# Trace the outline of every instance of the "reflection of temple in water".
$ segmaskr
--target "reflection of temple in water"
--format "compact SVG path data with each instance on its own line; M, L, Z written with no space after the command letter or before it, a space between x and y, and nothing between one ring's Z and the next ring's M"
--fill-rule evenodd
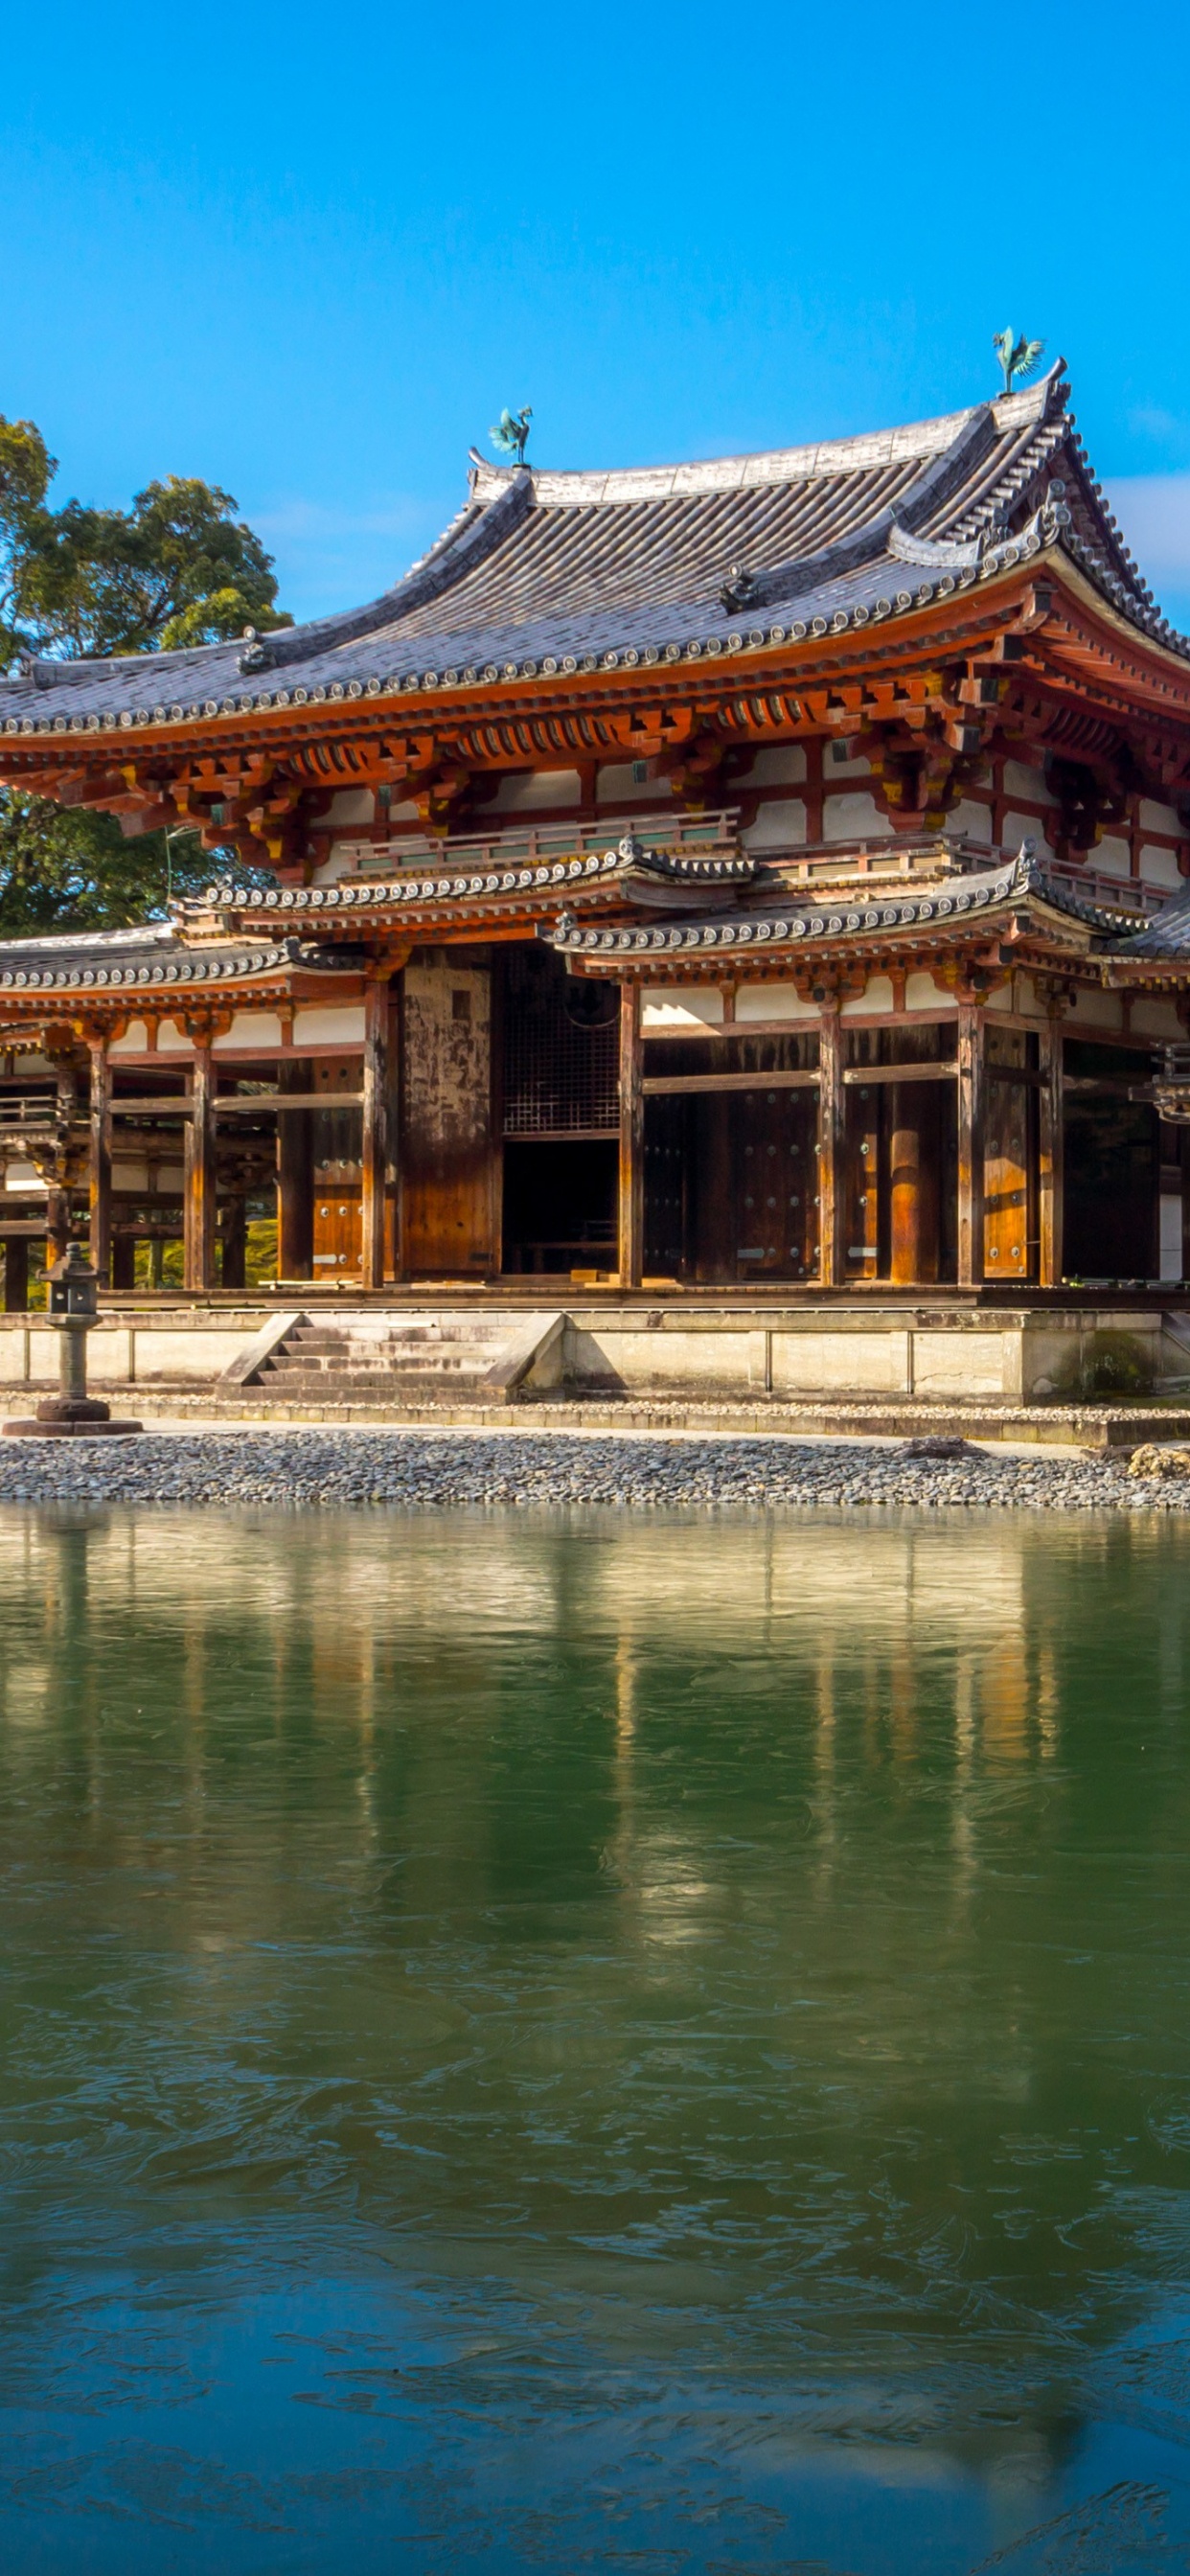
M374 2192L420 2260L434 2228L488 2221L500 2263L533 2298L546 2268L589 2314L596 2264L611 2247L609 2304L651 2354L670 2330L639 2252L676 2252L675 2334L687 2338L689 2281L729 2260L745 2301L748 2369L766 2349L787 2372L790 2324L866 2368L871 2335L926 2317L938 2425L985 2323L994 2375L1010 2308L1025 2348L1050 2316L1099 2298L1114 2248L1082 2227L1101 2147L1136 2129L1134 2050L1151 2050L1169 1992L1146 1969L1176 1946L1185 1910L1182 1769L1119 1765L1120 1692L1095 1695L1093 1658L1111 1653L1112 1603L1129 1594L1133 1695L1175 1744L1186 1706L1185 1535L1174 1528L1026 1515L211 1514L0 1515L0 1799L30 1830L43 1902L35 1924L85 2034L98 2023L130 2100L142 2082L144 2037L178 2013L193 2089L172 2113L179 2172L203 2118L216 2142L258 2122L257 2201L288 2216L293 2137L273 2103L293 2081L317 2189L328 2135L351 2191ZM98 1929L118 1999L110 2009L77 1926ZM699 2309L701 2350L722 2351L717 2287ZM508 2210L527 2210L531 2250L500 2234ZM1049 2459L1054 2435L1045 2399L1031 2433Z

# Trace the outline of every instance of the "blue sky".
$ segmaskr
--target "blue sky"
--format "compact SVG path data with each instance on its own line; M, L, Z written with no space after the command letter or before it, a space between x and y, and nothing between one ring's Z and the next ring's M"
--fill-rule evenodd
M0 412L37 419L62 464L57 495L120 503L155 474L197 472L229 488L276 555L283 603L304 616L373 595L418 554L465 497L466 453L506 403L534 405L533 457L559 467L655 461L799 442L959 407L995 390L991 333L1011 320L1069 360L1081 432L1161 604L1190 627L1190 347L1185 256L1190 10L1153 0L975 11L704 5L495 12L210 1L188 12L64 5L46 14L5 10L0 128Z

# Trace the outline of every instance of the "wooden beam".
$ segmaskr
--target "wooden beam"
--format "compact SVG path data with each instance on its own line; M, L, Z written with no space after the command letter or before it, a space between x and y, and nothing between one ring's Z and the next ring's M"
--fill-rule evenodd
M386 1201L389 1135L389 983L386 975L370 977L365 990L365 1029L364 1033L361 1210L362 1285L366 1289L382 1289L385 1279L386 1229Z
M102 1036L89 1039L90 1067L89 1167L88 1174L89 1242L91 1264L105 1284L109 1281L111 1256L111 1191L112 1183L110 1110L112 1078L106 1038Z
M1063 1036L1060 1020L1050 1019L1038 1036L1040 1070L1038 1201L1039 1237L1038 1283L1045 1288L1061 1286L1063 1272L1064 1168Z
M644 1219L643 1049L641 991L638 984L627 980L621 985L619 1077L620 1133L618 1210L619 1274L621 1287L639 1287L643 1273Z
M958 1058L958 1285L968 1287L981 1285L984 1277L985 1039L983 1007L974 1003L959 1005Z
M670 1096L689 1093L752 1092L816 1088L820 1079L818 1070L794 1069L764 1073L749 1072L719 1073L679 1076L646 1076L640 1086L644 1096Z
M214 1257L216 1182L213 1108L213 1070L210 1044L195 1043L191 1072L190 1117L185 1134L185 1189L183 1218L184 1286L188 1291L205 1291L214 1284Z
M843 1043L837 1004L823 1007L820 1031L818 1166L819 1177L820 1281L827 1288L841 1284L843 1273L842 1224L845 1188L844 1163L845 1111L842 1053Z
M891 1084L899 1087L904 1083L950 1081L956 1080L958 1069L956 1060L914 1063L910 1062L845 1068L842 1077L844 1085L868 1087L874 1085Z

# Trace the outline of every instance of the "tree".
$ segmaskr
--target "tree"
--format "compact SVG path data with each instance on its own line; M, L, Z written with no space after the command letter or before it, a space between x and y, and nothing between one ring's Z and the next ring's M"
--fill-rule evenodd
M25 653L98 657L184 647L237 636L248 623L262 630L293 623L288 614L277 610L272 558L251 528L237 517L233 496L199 478L171 476L138 492L129 511L95 508L72 499L55 511L47 497L58 466L35 423L0 419L0 667L8 668Z
M31 652L63 657L129 654L189 646L292 623L276 606L272 559L226 492L199 479L171 476L146 486L127 511L92 508L72 499L55 511L48 498L58 465L35 423L0 419L0 673ZM0 936L16 937L82 929L116 928L163 916L168 894L199 893L220 867L192 833L126 838L115 818L78 808L66 809L0 785Z
M167 897L199 894L221 872L218 857L203 851L197 833L152 834L126 839L116 818L82 808L67 808L0 786L0 939L91 929L113 929L165 916Z

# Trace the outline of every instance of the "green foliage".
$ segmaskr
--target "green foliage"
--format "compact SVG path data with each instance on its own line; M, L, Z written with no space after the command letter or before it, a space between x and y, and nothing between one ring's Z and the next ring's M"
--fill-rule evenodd
M29 653L93 657L189 647L293 623L276 605L272 559L227 492L198 478L173 476L148 484L126 511L92 508L72 498L54 510L48 496L58 466L35 423L0 419L0 673ZM126 838L114 818L80 809L67 809L0 787L0 936L13 937L82 929L116 928L162 916L168 895L200 893L218 867L193 833Z
M235 637L249 624L263 630L293 623L288 614L277 610L272 558L251 528L237 517L234 497L198 478L171 476L146 486L127 511L91 507L71 498L55 511L47 497L57 467L34 423L0 421L0 669L27 652L94 657L185 647Z
M1091 1333L1080 1350L1055 1376L1056 1389L1067 1396L1088 1399L1122 1397L1147 1394L1152 1388L1152 1369L1143 1344L1137 1337L1120 1330L1106 1329Z
M163 916L168 893L199 894L210 882L216 863L193 832L171 836L168 852L164 832L127 840L113 817L79 808L67 809L0 786L0 937L11 938L69 930L117 928Z

